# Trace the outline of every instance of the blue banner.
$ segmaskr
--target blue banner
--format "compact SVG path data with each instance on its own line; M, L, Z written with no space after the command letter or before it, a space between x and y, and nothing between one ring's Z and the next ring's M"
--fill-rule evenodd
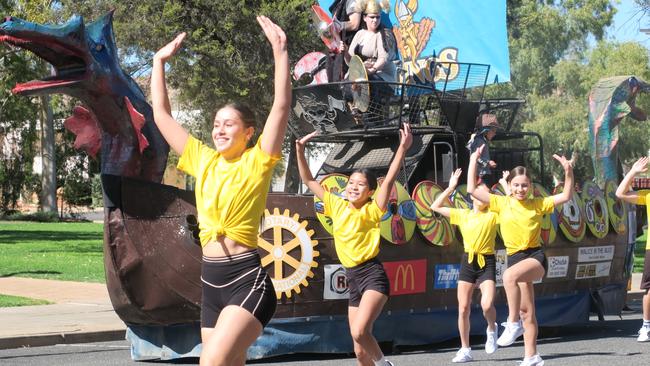
M506 0L474 0L470 1L446 0L390 0L389 22L384 22L388 27L392 24L404 69L411 75L416 75L415 82L434 81L444 80L448 82L453 81L468 87L497 82L505 82L510 81L509 55L506 22ZM327 10L334 0L318 0L322 8ZM434 70L430 61L434 54L439 65L439 70ZM489 65L489 70L485 67L470 66L465 63ZM458 61L459 65L453 65L449 63Z
M438 265L435 265L434 276L434 289L450 289L457 288L457 283L459 278L460 270L460 264L442 264Z

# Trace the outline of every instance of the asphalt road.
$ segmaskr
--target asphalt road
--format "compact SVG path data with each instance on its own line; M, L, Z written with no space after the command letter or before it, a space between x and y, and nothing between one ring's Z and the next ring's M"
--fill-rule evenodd
M545 365L560 365L585 366L604 365L646 366L650 364L650 343L636 343L636 334L641 323L640 302L629 304L633 311L625 312L622 317L608 316L604 322L600 322L594 317L588 324L556 328L542 328L538 349L545 361ZM174 362L135 362L130 359L129 346L126 341L65 345L7 350L0 350L0 365L32 365L36 366L63 365L91 365L96 366L107 365L198 364L198 359L187 359ZM418 347L400 348L387 356L396 366L435 365L452 365L451 361L457 349L458 339L447 342ZM301 354L249 362L254 365L325 366L334 366L355 365L355 359L350 355L307 355ZM483 352L482 338L472 338L474 361L470 365L517 365L523 356L523 343L520 341L509 347L499 349L494 355L488 355Z

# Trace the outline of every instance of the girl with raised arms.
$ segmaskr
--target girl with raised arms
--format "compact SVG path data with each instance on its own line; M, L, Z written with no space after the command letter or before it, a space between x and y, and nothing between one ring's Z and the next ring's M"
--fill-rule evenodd
M552 155L562 165L564 172L564 185L562 193L543 198L531 198L532 188L532 179L527 169L522 166L514 167L508 177L510 192L508 196L495 195L476 187L476 178L477 162L483 147L479 147L470 157L468 172L468 194L489 205L489 210L498 213L501 231L507 254L507 269L502 276L508 304L509 315L503 332L497 341L499 346L507 346L513 343L519 336L524 335L525 356L520 366L542 366L544 362L538 353L536 346L538 327L535 312L533 281L541 279L546 272L547 262L544 252L541 247L541 224L542 216L552 212L555 206L563 204L571 199L574 179L572 163L563 156Z
M257 251L258 229L265 206L274 166L280 158L282 144L286 129L291 101L291 90L286 36L283 30L266 17L258 15L257 20L272 48L275 66L274 87L274 101L266 121L262 134L252 148L246 148L255 131L254 112L239 103L231 103L218 110L214 119L212 133L213 148L206 145L189 134L172 116L165 80L165 63L181 46L185 33L179 35L155 54L151 79L152 102L155 122L167 142L180 157L178 167L196 178L195 191L203 257L201 278L202 282L201 329L202 347L200 365L244 365L248 348L258 337L275 312L276 298L272 282L262 267Z
M650 224L650 190L645 190L633 191L630 189L633 178L638 174L648 172L648 157L643 157L634 163L632 167L621 182L617 188L616 193L617 198L633 204L641 205L645 205L647 214L648 221ZM645 250L644 267L640 287L645 293L642 300L643 323L638 332L637 341L642 342L650 341L650 244L650 235L648 235Z
M347 199L340 198L326 191L311 175L304 153L305 144L317 133L312 133L296 141L296 150L300 175L303 181L316 197L323 201L325 214L332 218L333 236L337 255L346 272L350 296L348 311L350 329L358 364L364 366L388 366L393 364L386 360L372 332L373 325L389 296L389 282L385 271L377 256L379 252L380 236L380 220L387 208L388 200L403 159L412 142L412 137L409 124L405 124L400 132L400 144L381 186L377 189L377 179L368 169L355 170L350 176L345 190ZM376 189L377 193L373 200L372 195Z
M478 287L481 292L481 305L487 324L485 349L486 353L491 354L497 350L497 336L496 311L494 307L494 299L496 291L496 274L495 245L497 222L498 218L497 214L488 210L488 205L472 196L473 209L458 209L445 207L444 203L455 190L462 171L458 169L450 176L449 185L434 201L431 206L432 210L450 219L451 224L459 226L462 235L464 246L464 253L461 260L457 291L458 307L458 325L461 341L461 347L451 362L457 363L473 361L470 344L470 315L473 290ZM475 188L489 194L489 190L484 183Z

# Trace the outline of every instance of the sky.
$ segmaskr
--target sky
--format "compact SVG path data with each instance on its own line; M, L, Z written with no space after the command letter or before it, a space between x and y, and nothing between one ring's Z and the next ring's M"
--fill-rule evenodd
M650 28L650 15L645 16L635 7L636 5L633 0L620 0L620 4L615 5L618 10L615 15L613 25L607 29L608 38L620 42L631 41L636 41L650 49L650 35L639 32L639 29Z

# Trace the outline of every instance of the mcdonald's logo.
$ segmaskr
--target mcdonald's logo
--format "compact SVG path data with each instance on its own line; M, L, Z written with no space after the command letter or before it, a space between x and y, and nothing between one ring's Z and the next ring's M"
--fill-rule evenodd
M394 291L396 291L399 289L400 279L401 277L401 288L410 290L414 290L415 286L413 267L410 263L405 265L400 265L398 266L395 278L395 283L393 287ZM410 285L411 286L407 287L407 280L410 279Z
M426 290L426 267L427 269L426 259L422 259L420 260L390 262L384 262L383 264L389 279L391 296L420 293L424 293Z

